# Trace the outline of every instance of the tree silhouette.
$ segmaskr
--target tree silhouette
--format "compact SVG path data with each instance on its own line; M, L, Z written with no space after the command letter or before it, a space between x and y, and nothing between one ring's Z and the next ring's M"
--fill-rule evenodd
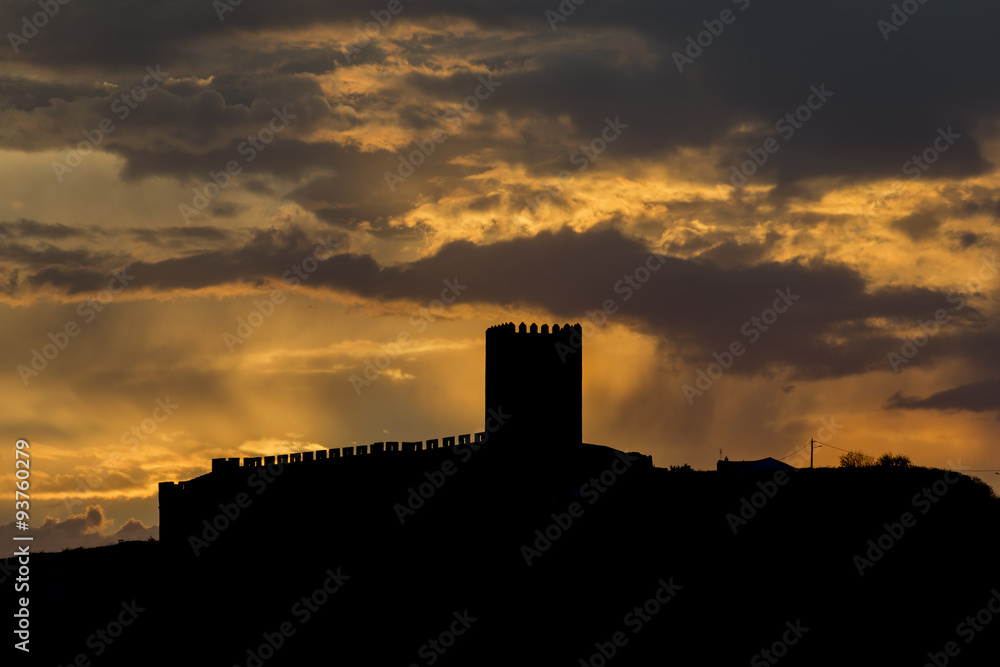
M908 456L901 454L896 455L889 452L883 454L877 458L856 450L852 450L841 455L840 460L840 467L847 468L869 468L873 467L886 468L907 468L912 467L912 463Z
M877 464L880 467L895 467L908 468L913 466L908 456L902 454L894 455L890 452L888 452L879 457Z
M840 456L840 467L847 468L864 468L876 466L878 462L875 458L860 451L853 450L845 453Z

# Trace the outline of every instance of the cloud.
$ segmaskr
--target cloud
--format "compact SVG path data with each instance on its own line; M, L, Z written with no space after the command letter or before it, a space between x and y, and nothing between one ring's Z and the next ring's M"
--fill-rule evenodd
M41 107L51 107L54 101L72 102L80 98L97 97L105 91L100 86L83 84L71 85L63 83L42 81L21 77L0 77L0 111L12 107L18 111L29 112Z
M904 396L901 392L897 392L888 399L886 407L893 410L903 409L908 410L925 410L929 409L947 411L961 410L975 412L982 412L1000 410L1000 380L993 379L965 384L935 393L925 398L910 397Z
M81 130L93 128L115 99L141 80L145 67L160 64L173 78L152 92L100 148L125 157L127 179L164 174L200 174L225 164L236 142L263 126L272 107L287 104L300 116L285 134L307 143L323 143L332 134L344 152L291 150L270 169L296 174L318 165L347 173L371 160L350 130L365 131L384 145L419 138L433 125L440 107L461 102L482 72L491 71L504 84L476 114L480 130L440 148L446 159L421 170L420 181L430 181L451 169L451 185L465 176L454 168L454 155L474 156L494 147L503 161L539 173L600 131L604 118L620 116L631 128L615 143L614 161L659 159L695 148L714 153L716 177L728 178L729 168L774 134L782 146L753 179L787 193L803 179L827 177L849 181L900 176L903 163L933 145L940 127L952 127L960 136L922 176L927 181L985 174L993 168L983 151L1000 92L967 81L987 79L1000 64L1000 56L969 48L992 39L987 22L978 19L990 9L985 0L965 0L926 8L887 43L875 24L889 9L858 0L810 8L810 22L823 30L803 30L800 5L792 2L733 4L736 20L681 74L673 58L714 14L697 5L630 2L578 11L554 34L537 3L463 3L446 0L411 6L350 66L337 57L369 14L354 7L303 0L275 7L241 5L221 22L210 4L195 0L164 4L143 15L120 12L111 0L100 0L85 6L65 5L16 57L45 76L13 76L0 80L9 107L0 113L6 143L34 150L79 141ZM776 133L775 123L803 107L813 86L825 85L834 95L788 138ZM373 58L379 63L378 95L340 76L344 69L365 81ZM17 26L32 4L15 4L0 9L0 22ZM255 51L238 47L245 42L268 46ZM104 84L93 84L95 70Z
M903 233L914 242L933 238L941 225L941 221L932 213L925 211L920 211L896 220L891 223L891 227L897 229Z
M306 290L330 289L380 301L407 300L426 303L442 292L446 280L467 285L461 300L501 306L519 305L540 307L576 322L613 299L620 318L664 339L685 362L702 363L751 334L755 346L734 372L756 374L775 366L787 367L799 378L826 378L887 369L886 354L899 348L894 327L909 327L950 305L945 291L922 287L873 287L857 270L841 264L816 260L764 261L758 248L747 252L724 244L716 251L691 259L666 256L654 261L644 243L607 226L580 233L567 229L483 245L462 241L447 243L436 254L408 263L381 267L371 256L340 252L324 259L302 285ZM242 246L128 265L136 286L158 292L210 288L229 284L284 285L280 278L312 254L317 242L299 228L261 231ZM944 354L955 354L984 332L979 312L971 304L953 311L951 329L913 361L913 365L931 363ZM108 281L104 273L81 265L66 268L48 261L45 267L21 281L37 286L46 285L73 295L96 289ZM784 293L789 311L769 326L752 321L781 300Z
M956 241L962 250L978 245L991 245L991 239L983 235L972 232L950 232L949 237Z
M15 536L31 535L33 539L30 543L32 552L44 551L55 552L68 548L100 546L117 543L118 539L133 540L144 540L150 537L158 539L159 531L158 526L147 527L136 519L128 519L116 532L104 534L115 523L106 517L103 508L99 505L88 505L83 513L70 515L64 520L47 516L39 527L33 524L29 532L19 531L13 521L5 526L0 526L0 537L6 545L17 544L11 539ZM11 547L7 554L13 553L15 547Z
M53 240L83 236L98 230L92 229L88 230L84 228L67 225L60 223L43 223L33 220L21 219L14 222L0 222L0 233L19 238L41 238Z

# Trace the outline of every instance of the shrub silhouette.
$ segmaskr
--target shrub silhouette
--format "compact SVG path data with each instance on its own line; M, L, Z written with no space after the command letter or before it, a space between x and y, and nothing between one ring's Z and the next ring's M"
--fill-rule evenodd
M894 455L890 452L888 452L879 457L877 464L880 467L889 467L908 468L913 466L908 456L902 454Z
M854 450L841 455L840 460L840 467L845 468L870 468L874 467L885 468L907 468L912 467L912 463L908 456L901 454L895 455L890 452L885 453L877 458L866 454L860 451Z
M878 461L873 457L866 454L860 451L850 451L840 455L840 467L847 468L862 468L875 467Z

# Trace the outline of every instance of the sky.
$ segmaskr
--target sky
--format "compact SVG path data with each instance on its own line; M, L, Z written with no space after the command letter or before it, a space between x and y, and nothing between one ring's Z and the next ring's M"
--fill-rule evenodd
M904 453L917 465L971 470L997 488L1000 367L997 240L1000 235L1000 90L992 83L1000 61L994 34L1000 8L984 0L812 3L752 0L680 2L374 0L370 2L42 0L0 6L0 279L1 506L13 517L14 442L29 441L35 547L51 550L157 536L157 482L191 479L208 471L212 457L268 455L390 440L420 440L483 430L484 329L502 322L577 323L583 325L583 440L652 455L654 464L713 469L720 453L734 460L773 456L806 467L811 437L828 444L814 451L816 466L836 466L842 450ZM0 518L4 543L16 527Z

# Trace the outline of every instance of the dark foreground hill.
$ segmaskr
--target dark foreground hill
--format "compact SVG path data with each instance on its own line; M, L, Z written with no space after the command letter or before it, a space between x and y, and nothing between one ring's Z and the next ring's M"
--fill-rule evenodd
M1000 640L1000 567L997 556L1000 505L986 486L965 476L928 469L851 470L823 469L748 475L656 470L647 458L587 445L555 458L493 449L436 452L391 466L373 459L335 468L287 466L263 484L243 470L205 477L200 520L163 528L164 541L34 555L31 564L32 664L57 665L518 665L996 665Z

